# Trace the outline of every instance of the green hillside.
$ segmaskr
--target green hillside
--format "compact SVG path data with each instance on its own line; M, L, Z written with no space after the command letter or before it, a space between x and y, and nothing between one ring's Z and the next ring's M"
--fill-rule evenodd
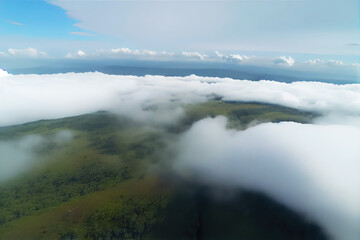
M243 129L262 122L295 121L305 123L310 122L315 115L280 106L256 103L244 103L212 101L201 104L184 106L187 115L179 122L169 126L149 126L144 123L135 122L130 119L105 112L101 112L54 120L45 120L14 126L0 128L0 141L10 141L34 134L50 139L36 149L36 159L28 170L9 180L0 182L0 239L171 239L325 239L326 237L320 228L285 207L258 193L236 190L232 199L225 202L217 201L211 197L211 192L219 190L178 179L164 163L171 160L171 153L167 152L167 143L189 128L194 122L206 117L224 115L229 118L229 128ZM73 135L72 139L64 144L59 144L51 140L53 135L63 130L69 130Z

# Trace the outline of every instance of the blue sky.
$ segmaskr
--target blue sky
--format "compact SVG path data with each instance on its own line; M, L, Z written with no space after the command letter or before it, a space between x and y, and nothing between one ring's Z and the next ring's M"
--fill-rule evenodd
M360 51L359 24L359 0L256 0L210 1L200 0L192 1L164 0L160 1L146 0L131 1L127 0L99 0L95 1L79 0L75 1L61 0L0 0L0 59L0 65L7 58L45 57L50 58L108 58L114 57L114 52L121 58L174 59L178 60L184 56L193 60L214 60L215 51L223 55L222 60L231 60L231 55L257 57L262 64L283 57L295 59L295 63L318 60L313 63L333 63L358 64ZM132 52L126 51L113 51L115 49L128 49Z
M0 5L0 51L7 52L9 48L21 49L30 48L34 48L40 51L44 51L56 57L63 56L70 50L80 45L94 42L107 38L93 32L85 30L75 26L78 21L67 16L65 10L57 6L50 4L46 1L38 0L1 0Z
M43 38L47 39L51 38L60 39L69 39L69 32L73 32L77 29L74 25L76 21L65 16L65 11L60 8L50 5L43 1L36 1L14 0L12 1L1 1L0 6L0 24L1 32L0 30L1 37L25 37Z
M84 36L70 34L73 32L87 32L73 25L77 24L76 20L66 16L65 10L56 6L52 5L45 1L39 0L4 0L0 2L0 36L3 38L14 39L17 43L21 37L25 43L27 39L48 40L52 39L55 40L79 40L84 39ZM7 45L11 48L11 41Z

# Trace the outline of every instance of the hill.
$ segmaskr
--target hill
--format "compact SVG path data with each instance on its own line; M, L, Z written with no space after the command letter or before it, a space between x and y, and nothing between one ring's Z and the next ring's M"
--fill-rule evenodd
M0 239L201 239L327 239L320 228L303 217L259 193L237 189L225 190L231 192L232 197L225 200L215 198L216 193L222 193L224 189L206 186L178 178L171 168L171 151L168 151L168 143L184 132L195 122L203 118L223 115L229 118L229 128L243 129L264 122L295 121L305 123L310 122L315 114L270 104L211 101L207 103L183 106L187 115L179 122L164 126L150 125L106 112L101 112L53 120L45 120L14 126L0 128L0 141L5 142L18 140L28 136L40 136L45 140L34 148L34 159L26 170L14 177L0 182ZM53 140L55 135L63 131L71 131L72 138L62 143Z

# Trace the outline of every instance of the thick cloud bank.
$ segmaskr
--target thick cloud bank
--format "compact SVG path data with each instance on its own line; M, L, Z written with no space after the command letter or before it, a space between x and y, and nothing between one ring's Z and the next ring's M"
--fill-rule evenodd
M6 71L0 68L0 77L5 77L9 75Z
M43 143L43 138L37 135L31 135L15 141L0 141L0 182L7 179L17 175L29 167L35 156L34 149L38 146Z
M154 121L165 123L172 122L184 115L179 103L194 103L206 101L207 97L215 95L222 97L226 100L267 102L305 110L317 111L331 117L333 122L337 122L339 118L353 124L360 124L359 118L360 108L360 84L337 85L317 82L296 82L288 84L272 81L252 81L192 76L182 77L146 76L145 77L108 75L97 72L93 73L75 73L44 75L0 75L0 126L8 125L43 119L65 117L102 110L112 111L132 117L139 120ZM326 121L330 121L329 117Z
M310 219L321 224L334 239L343 240L354 240L360 238L360 178L359 174L360 164L360 127L337 125L318 125L302 124L290 122L261 124L244 131L238 131L226 129L226 118L221 116L214 119L207 118L198 122L180 139L178 150L178 158L175 165L177 172L187 178L193 178L199 181L211 184L223 184L257 190L267 194L278 201L304 214Z

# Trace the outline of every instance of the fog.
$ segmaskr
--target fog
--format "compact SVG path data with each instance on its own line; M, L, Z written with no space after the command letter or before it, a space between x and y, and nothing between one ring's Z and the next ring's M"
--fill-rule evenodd
M35 157L34 151L36 147L43 143L44 139L37 135L30 135L17 140L7 141L0 141L0 182L4 180L8 179L26 170L33 161Z
M54 143L56 147L60 147L67 142L71 140L73 136L71 132L67 130L63 130L59 132L50 136L45 137L40 135L27 135L20 138L9 140L0 140L0 182L10 179L19 175L25 172L32 167L38 162L41 155L41 151L50 143Z

